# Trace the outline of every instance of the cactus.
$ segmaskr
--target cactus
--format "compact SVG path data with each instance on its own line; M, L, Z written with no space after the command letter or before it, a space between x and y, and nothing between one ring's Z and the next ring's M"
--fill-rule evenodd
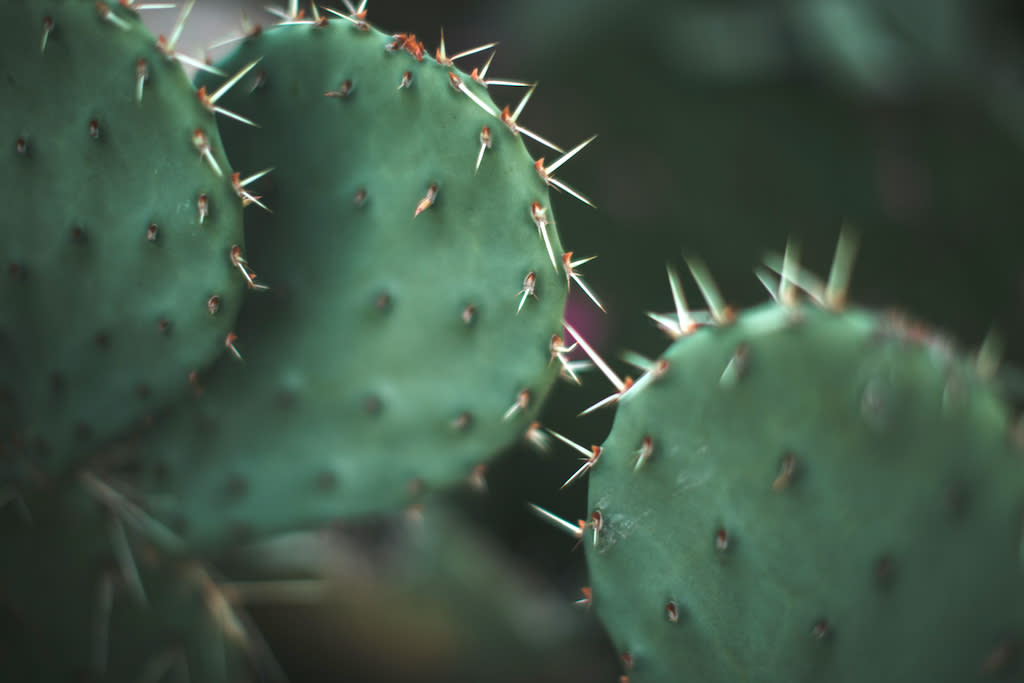
M242 203L234 190L211 107L202 101L179 65L172 40L154 38L129 8L90 2L21 2L5 2L0 9L3 38L0 47L0 135L4 137L0 182L4 216L0 240L6 278L0 290L0 388L13 418L0 437L8 456L0 460L0 486L28 484L68 469L91 451L186 393L190 373L201 370L220 354L241 304L244 281L232 265L231 252L242 248Z
M259 62L251 77L224 99L225 106L259 123L260 128L227 127L222 134L234 164L274 167L261 198L273 211L254 215L245 227L250 257L272 292L247 300L238 325L238 349L245 363L227 357L201 384L202 392L146 434L143 486L154 514L178 531L188 545L205 547L326 521L384 512L414 501L422 492L478 477L486 460L523 435L558 373L551 359L552 338L560 333L568 280L560 270L563 254L551 217L546 183L519 137L523 132L512 116L500 117L482 78L459 71L442 51L432 60L414 37L385 35L356 18L323 18L278 26L253 34L219 66L228 73Z
M0 567L0 659L5 680L34 681L101 680L112 681L187 680L193 683L222 683L260 674L264 645L227 601L206 568L197 562L163 557L125 521L134 519L129 506L94 477L87 476L61 480L3 511L0 521L5 560Z
M964 358L944 337L904 317L844 307L842 277L823 287L797 268L788 252L780 286L769 280L776 301L736 314L723 307L702 266L694 269L711 307L708 326L677 297L677 315L662 318L679 338L631 389L620 395L614 426L590 471L587 551L594 607L611 632L634 681L974 681L990 675L1019 675L1021 663L1010 658L1024 623L1024 587L1020 584L1022 499L1024 486L1020 439L991 377L992 357ZM810 302L799 301L795 283L808 287Z
M1020 678L1024 420L1012 417L996 344L968 356L941 335L902 316L846 306L851 251L843 249L827 285L798 267L793 249L757 273L776 301L737 312L725 305L702 265L693 268L709 310L688 311L680 278L669 270L674 311L640 328L636 305L657 277L650 255L681 243L717 257L737 303L761 298L731 281L779 230L827 228L841 212L867 226L870 306L886 300L965 334L994 319L1009 328L1007 355L1019 357L1020 320L1010 281L1019 276L1010 213L979 223L971 249L949 249L951 230L978 207L1012 200L1013 155L984 166L1000 181L965 182L987 147L1004 150L1015 104L989 79L975 88L989 112L973 138L939 116L929 124L944 146L908 159L915 141L865 130L851 110L921 112L878 96L903 58L840 28L881 8L704 8L626 17L618 5L573 14L574 40L522 4L512 11L535 44L603 46L545 62L544 79L569 69L574 97L593 74L597 87L557 114L566 121L629 112L600 126L617 160L590 165L604 210L593 220L552 203L558 194L592 204L561 179L562 170L593 138L565 150L522 124L534 85L491 77L494 43L453 55L442 42L432 57L413 33L384 33L367 22L366 0L344 12L290 0L274 27L247 27L223 60L193 60L179 47L192 0L160 39L144 28L138 13L164 5L133 0L0 0L0 128L10 147L0 166L0 267L0 528L0 679L219 683L284 678L244 606L268 626L294 683L325 665L360 679L602 681L676 681L976 681ZM710 65L676 57L717 43L712 32L782 12L801 21L796 61L775 62L780 74L824 74L817 51L850 66L841 95L812 84L749 76L720 89ZM570 443L585 459L562 488L590 476L568 494L588 518L575 525L533 506L584 546L572 555L523 520L534 493L555 495L564 465L547 455L554 440ZM598 371L616 388L569 429L603 431L591 450L564 436L560 415L583 403L552 388ZM644 374L622 379L594 347L622 346L622 327L642 338L667 330L675 343L656 360L626 355ZM587 316L581 258L562 245L587 229L587 254L603 250L609 320ZM482 542L458 517L486 520L514 557ZM938 285L901 265L912 252L933 271L963 267ZM646 23L657 40L637 44L621 31L621 17ZM938 19L924 35L966 38L973 29ZM952 144L962 144L953 164L917 169ZM553 584L575 593L557 610L544 598ZM930 61L924 84L942 85L941 60ZM585 620L610 641L581 640ZM789 145L781 119L804 121ZM768 24L747 27L763 38L784 34ZM523 584L522 565L545 568ZM641 114L658 152L635 126ZM731 11L743 12L738 24L716 23ZM354 662L353 650L385 654ZM700 170L679 183L679 166ZM592 585L575 594L588 567ZM754 40L752 50L786 46Z

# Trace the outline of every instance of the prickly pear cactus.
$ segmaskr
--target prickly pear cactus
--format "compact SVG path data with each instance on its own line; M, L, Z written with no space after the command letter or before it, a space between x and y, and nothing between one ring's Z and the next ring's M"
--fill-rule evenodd
M133 519L115 495L95 478L65 481L22 500L8 502L0 511L0 535L5 560L0 567L0 659L4 680L51 682L75 680L123 682L176 680L204 683L255 680L261 666L263 646L239 613L235 612L204 567L195 562L175 560L162 556L144 542L126 520Z
M593 606L612 634L632 681L896 682L1001 680L1021 674L1016 653L1024 624L1021 540L1024 467L1006 407L990 384L988 368L960 356L945 339L901 317L853 309L796 302L785 294L779 300L733 316L720 305L714 316L721 324L692 331L684 322L675 329L682 335L622 401L612 430L590 475L586 556L592 576Z
M251 261L271 290L246 302L238 327L238 359L227 358L201 383L201 395L147 434L143 487L153 512L195 545L291 528L333 518L379 513L416 499L424 491L479 477L485 460L523 435L559 371L551 353L553 337L560 333L568 281L550 209L547 184L551 179L526 151L514 113L500 114L481 78L457 70L443 52L433 60L414 36L382 34L358 15L296 19L251 35L219 66L229 73L260 60L253 73L223 100L225 107L257 122L261 128L225 130L225 143L234 164L274 168L264 183L251 189L268 208L245 226Z
M241 303L244 281L231 260L242 250L241 201L236 193L216 129L212 101L201 99L186 77L170 40L154 38L128 7L80 0L55 3L24 0L0 5L0 204L0 251L4 281L0 289L0 395L12 422L0 435L0 487L58 473L111 436L140 421L188 390L190 373L202 369L221 353Z

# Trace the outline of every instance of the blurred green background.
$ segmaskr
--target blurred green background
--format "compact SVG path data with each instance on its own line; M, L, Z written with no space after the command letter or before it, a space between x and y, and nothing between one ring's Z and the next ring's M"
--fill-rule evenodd
M850 224L862 237L851 297L860 304L904 310L954 335L967 349L976 348L991 329L1001 332L1008 362L1024 363L1024 3L1008 0L659 0L641 4L607 0L372 1L368 19L385 31L415 33L433 52L443 26L450 54L485 42L500 41L489 75L541 82L519 122L568 148L596 132L598 140L557 174L595 201L596 210L565 196L555 198L555 219L565 244L579 256L599 255L582 273L608 306L604 316L579 297L566 314L610 360L630 348L653 358L668 344L644 313L672 309L664 265L682 266L683 252L704 258L731 304L748 306L768 296L751 271L769 250L781 252L790 236L799 239L804 264L825 275L841 224ZM379 602L326 601L289 611L281 606L251 610L293 680L507 680L614 681L618 675L614 652L584 609L568 608L587 580L574 540L542 523L526 509L531 500L571 520L586 516L585 484L558 491L577 465L574 454L559 446L547 455L517 446L488 471L488 494L455 494L454 503L497 555L465 560L496 592L492 608L467 612L460 603L488 604L469 579L448 567L410 579L380 558L381 534L357 531L357 541L326 541L350 557L370 554L382 563L356 591ZM399 609L412 584L416 594L452 597L417 605L442 621L473 622L464 652L487 650L483 661L461 654L454 669L429 657L415 658L417 633L398 627L413 618ZM610 410L576 419L578 411L611 392L610 386L595 373L583 388L561 384L547 405L543 422L585 444L600 443L610 428ZM520 602L499 594L516 590L550 596L567 627L549 640L565 647L545 648L502 630ZM201 1L184 43L196 50L237 29L241 4ZM379 611L390 640L379 647L345 645L335 626L339 618ZM497 103L515 105L523 90L494 87ZM250 18L270 25L272 18L255 3L246 5ZM157 31L173 22L173 12L150 15ZM701 300L691 278L683 276L690 303ZM459 64L466 72L487 58L479 54ZM534 588L513 588L513 574Z

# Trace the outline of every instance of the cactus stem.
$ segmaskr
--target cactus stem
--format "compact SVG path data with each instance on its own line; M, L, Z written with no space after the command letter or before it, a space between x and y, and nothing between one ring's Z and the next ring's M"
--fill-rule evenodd
M517 315L520 313L528 297L532 296L536 299L539 299L536 294L536 274L534 270L527 273L524 279L522 288L518 294L522 294L517 310Z
M571 259L573 252L570 251L563 254L563 265L567 278L567 286L571 281L575 281L580 288L603 313L607 311L596 296L583 281L582 277L576 269L577 267L595 259L596 256L580 259L573 261Z
M582 539L585 526L582 519L575 525L537 505L529 502L528 506L542 519L577 539Z

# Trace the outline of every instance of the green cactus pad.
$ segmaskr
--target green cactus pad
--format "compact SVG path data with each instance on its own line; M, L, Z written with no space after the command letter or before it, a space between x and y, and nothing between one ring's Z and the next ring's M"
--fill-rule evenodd
M180 65L128 8L81 0L4 2L0 8L0 197L3 205L0 234L0 388L17 420L0 434L0 487L59 473L105 440L135 424L187 390L190 372L203 369L220 353L239 310L245 282L230 260L233 245L242 245L241 201L234 190L212 112L201 102Z
M394 50L395 38L336 19L326 25L296 24L275 27L250 38L220 66L229 72L260 58L258 69L224 100L225 107L261 122L261 129L225 131L224 141L235 164L274 168L266 186L253 188L273 212L254 214L246 229L251 261L272 291L247 299L239 322L237 347L245 363L226 357L202 383L202 396L159 424L146 440L144 485L152 511L193 544L217 543L236 534L247 537L322 521L383 512L417 499L421 492L467 480L481 463L523 435L559 371L550 351L552 336L561 333L567 286L557 234L549 225L550 254L531 210L536 201L550 220L547 189L520 137L451 84L456 78L482 101L491 102L486 90L465 74L429 58L417 61L414 48ZM492 140L476 170L483 128L487 127Z
M5 559L0 565L0 678L6 681L66 682L75 680L120 683L179 680L200 683L254 680L261 675L258 656L266 653L241 616L235 613L204 568L195 562L170 560L138 540L104 495L79 482L63 482L23 500L9 501L0 512L0 544Z
M1020 677L1019 639L1024 633L1024 589L1021 542L1024 465L1005 405L987 381L940 336L905 319L858 310L839 312L802 304L768 304L743 313L730 325L703 328L671 345L656 379L624 399L589 483L590 521L585 540L595 607L627 663L630 681L897 683L906 681L959 682Z

